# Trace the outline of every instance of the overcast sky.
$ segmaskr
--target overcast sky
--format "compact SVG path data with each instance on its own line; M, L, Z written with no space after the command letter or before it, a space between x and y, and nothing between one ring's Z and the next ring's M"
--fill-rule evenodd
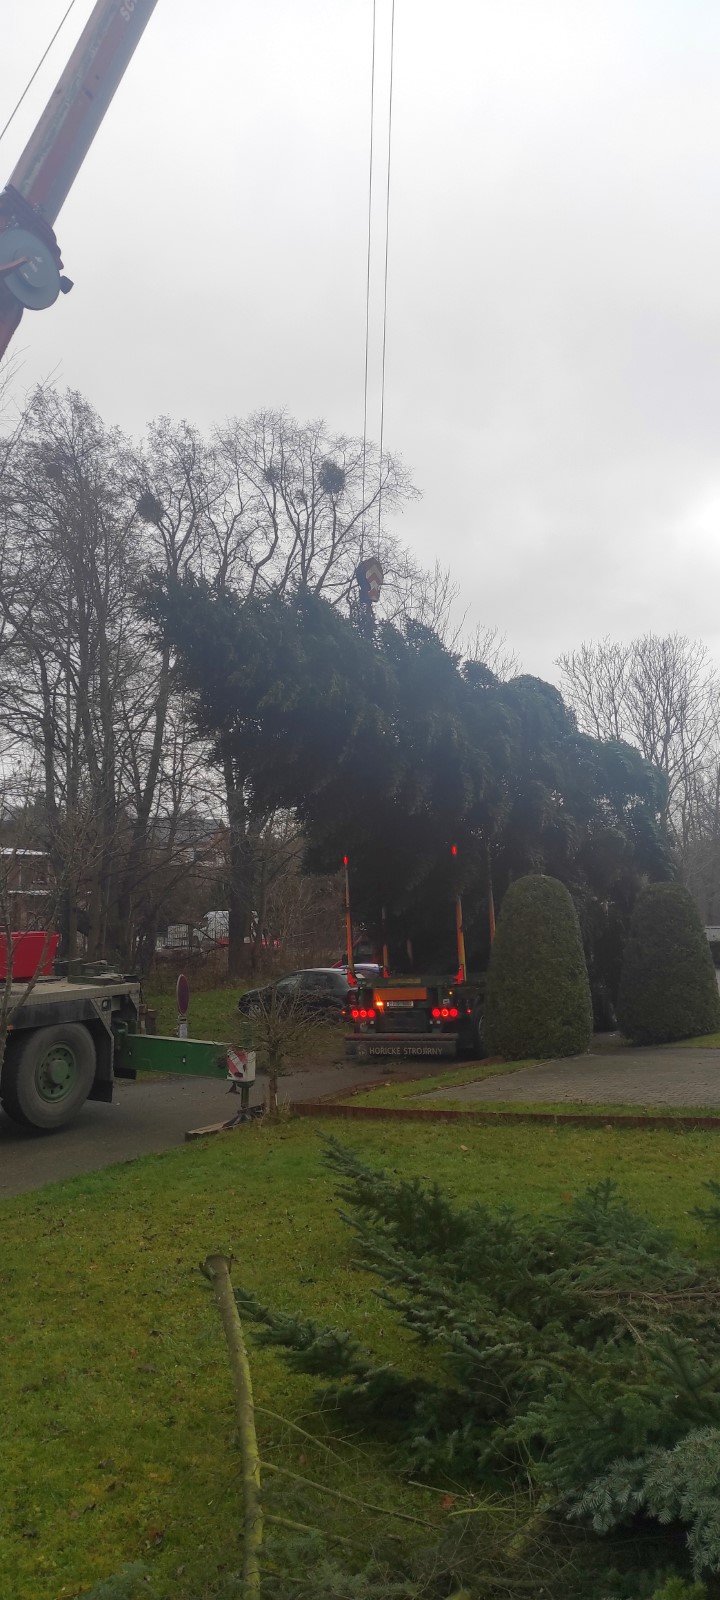
M505 629L527 669L552 677L554 656L591 636L677 629L705 638L720 658L720 11L713 0L397 0L385 441L403 456L423 497L405 513L400 531L422 557L451 564L472 617ZM287 407L300 418L323 416L337 431L362 432L368 129L372 0L161 0L57 226L65 264L77 287L50 312L25 316L18 340L23 385L49 374L85 392L107 418L135 432L161 411L204 424L263 405ZM0 66L0 110L13 104L62 13L67 0L8 0ZM0 151L4 182L93 4L78 0L71 19ZM390 0L379 0L376 179L382 201ZM378 434L382 217L377 214L370 431Z

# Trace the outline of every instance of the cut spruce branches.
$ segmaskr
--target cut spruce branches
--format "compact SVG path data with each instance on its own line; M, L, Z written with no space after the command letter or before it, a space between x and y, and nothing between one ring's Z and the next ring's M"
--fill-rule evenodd
M639 1511L662 1524L670 1515L685 1525L688 1552L696 1571L720 1571L720 1517L703 1488L720 1477L720 1277L681 1255L667 1234L631 1209L608 1179L598 1183L557 1211L534 1219L480 1205L461 1211L440 1188L369 1167L344 1145L328 1140L326 1158L338 1179L342 1215L357 1237L358 1266L376 1276L378 1297L425 1351L423 1361L383 1362L343 1328L326 1328L300 1315L279 1314L242 1291L235 1292L244 1317L256 1323L258 1340L279 1348L292 1368L323 1380L320 1402L392 1445L405 1470L467 1486L533 1485L563 1517L582 1518L599 1532L623 1525Z

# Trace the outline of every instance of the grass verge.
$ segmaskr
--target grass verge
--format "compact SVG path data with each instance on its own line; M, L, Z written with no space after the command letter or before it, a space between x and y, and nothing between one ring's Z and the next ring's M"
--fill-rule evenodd
M354 1331L392 1357L396 1338L368 1282L352 1268L353 1241L338 1219L331 1180L321 1166L319 1134L310 1123L290 1122L240 1133L101 1172L2 1203L3 1450L0 1454L0 1592L19 1600L71 1600L138 1555L148 1563L152 1600L210 1600L238 1565L240 1507L229 1377L216 1311L196 1264L212 1249L236 1255L235 1277L275 1304ZM630 1199L700 1253L706 1249L701 1228L689 1215L706 1179L718 1174L718 1145L714 1135L523 1127L474 1127L469 1119L460 1126L339 1126L331 1131L376 1162L438 1181L463 1201L513 1202L525 1211L563 1203L590 1182L611 1172ZM314 1417L310 1380L291 1374L271 1351L251 1350L257 1404L306 1427L330 1444L339 1460L259 1412L262 1451L267 1459L366 1498L422 1516L432 1537L444 1516L439 1496L397 1481L382 1447L359 1447L332 1439L332 1419ZM272 1508L352 1538L356 1516L351 1508L272 1485ZM365 1529L369 1550L376 1528Z
M237 999L248 985L235 981L232 985L213 988L191 994L188 1022L190 1037L202 1040L213 1040L245 1048L253 1048L253 1025L237 1011ZM288 1070L303 1070L311 1066L327 1066L344 1059L344 1030L341 1026L328 1025L314 1031L311 1047L286 1063ZM174 993L157 992L149 988L145 992L146 1004L156 1011L156 1030L158 1034L175 1036L177 1023L177 1009Z
M523 1061L485 1065L481 1062L476 1062L432 1076L396 1084L390 1080L366 1091L341 1098L351 1103L390 1107L425 1103L425 1096L438 1089L444 1089L482 1081L491 1077L506 1075L536 1063L528 1060ZM399 1064L402 1070L412 1071L412 1063L403 1060ZM382 1076L382 1063L378 1063L378 1081ZM391 1064L386 1062L385 1071Z
M188 1018L190 1035L194 1038L216 1040L233 1044L240 1043L243 1024L237 1009L238 997L248 984L235 983L204 990L192 991ZM158 1035L175 1035L177 1023L177 1008L174 989L170 992L154 989L149 984L144 990L144 997L148 1006L156 1011Z

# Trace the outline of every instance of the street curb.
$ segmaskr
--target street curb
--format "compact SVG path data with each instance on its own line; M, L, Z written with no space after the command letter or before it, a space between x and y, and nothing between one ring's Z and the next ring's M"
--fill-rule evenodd
M652 1131L720 1131L720 1116L682 1116L581 1113L560 1113L536 1111L477 1111L446 1108L405 1108L347 1105L336 1102L321 1101L309 1102L289 1102L285 1108L290 1115L302 1117L332 1117L348 1120L442 1122L470 1121L487 1125L500 1124L540 1123L557 1127L564 1124L597 1128L631 1128Z

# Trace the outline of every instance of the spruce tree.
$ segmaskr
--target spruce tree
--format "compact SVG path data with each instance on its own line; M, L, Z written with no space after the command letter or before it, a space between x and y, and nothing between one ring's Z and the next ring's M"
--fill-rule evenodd
M503 901L488 973L485 1015L485 1039L488 1053L511 1059L573 1055L587 1050L592 1034L592 1002L578 918L568 890L555 878L530 874L511 885Z
M623 1033L635 1044L657 1044L714 1032L720 1029L720 1000L713 961L697 909L688 890L677 884L651 884L639 894L624 955L617 1009L618 1020Z

